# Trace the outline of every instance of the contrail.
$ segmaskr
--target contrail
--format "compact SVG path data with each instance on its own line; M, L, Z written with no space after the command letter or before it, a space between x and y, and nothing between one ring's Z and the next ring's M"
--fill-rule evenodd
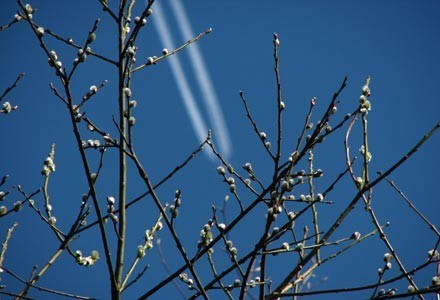
M221 153L227 159L229 158L231 151L231 144L227 128L224 119L221 107L219 106L216 94L202 55L196 42L188 48L191 63L202 91L202 93L209 116L213 123L213 129L214 137L217 139ZM178 22L179 27L185 40L189 40L195 36L191 28L190 23L186 15L185 10L180 0L170 0L172 5L171 6Z
M174 55L167 58L169 60L173 75L177 83L178 88L182 96L186 110L190 117L191 121L199 142L204 141L208 132L208 128L203 120L187 81L178 57ZM156 28L159 34L160 39L165 48L172 49L175 47L164 15L162 14L159 3L155 2L155 11L156 19L155 17ZM211 151L205 151L212 159L213 155Z

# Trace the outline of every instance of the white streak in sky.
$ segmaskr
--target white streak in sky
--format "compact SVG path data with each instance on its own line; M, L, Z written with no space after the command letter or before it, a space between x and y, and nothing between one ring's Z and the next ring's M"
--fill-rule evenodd
M173 55L168 57L167 60L169 60L173 75L177 83L178 88L182 96L186 110L189 115L190 119L199 141L200 142L204 141L208 133L208 129L205 123L204 123L200 112L195 101L179 60L177 56ZM165 17L162 13L159 3L155 2L155 17L154 22L156 25L155 27L158 31L161 42L165 48L174 49L175 45L174 45ZM211 151L207 151L208 155L213 159L213 155Z
M224 119L221 108L218 103L217 97L211 80L201 53L196 42L188 47L191 63L202 91L202 95L206 105L210 118L213 122L213 133L219 144L219 147L222 154L227 160L231 152L230 140L227 128ZM180 29L185 40L193 39L194 35L182 4L180 0L171 0L171 6L179 25Z

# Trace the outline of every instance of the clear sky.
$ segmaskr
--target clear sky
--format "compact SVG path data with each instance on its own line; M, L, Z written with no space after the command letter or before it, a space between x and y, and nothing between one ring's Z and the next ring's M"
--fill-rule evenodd
M201 133L212 127L215 140L235 169L250 161L259 176L267 183L271 175L270 160L252 130L240 101L239 90L244 91L255 118L271 141L275 141L276 91L273 63L272 33L277 32L280 40L280 67L283 97L286 107L284 119L286 149L285 160L300 133L310 99L316 96L318 103L316 116L320 115L344 78L348 75L348 86L341 95L336 118L340 119L357 107L361 88L367 76L371 76L372 108L369 114L369 144L373 157L370 167L373 171L386 170L419 140L440 118L440 108L438 94L440 78L440 3L436 1L278 1L188 1L162 0L139 38L137 58L140 63L150 56L159 55L164 47L177 46L187 40L188 30L196 34L212 27L211 33L170 60L138 72L133 79L133 96L139 102L136 108L135 144L138 154L155 183L197 148ZM76 214L83 193L87 190L66 109L49 89L49 82L59 84L29 27L24 22L0 33L0 92L10 85L20 72L27 73L19 85L6 99L20 108L9 115L0 115L0 129L2 133L0 175L9 174L8 186L20 184L30 194L44 182L40 170L52 143L56 143L56 171L51 178L49 188L53 208L59 224L65 230ZM182 206L176 227L189 254L195 253L200 230L211 216L211 204L220 207L228 190L215 171L219 162L207 153L200 155L158 192L163 202L172 200L176 187L182 190ZM93 49L109 57L116 58L116 27L95 1L35 1L30 3L38 10L33 19L38 23L76 41L84 41L96 17L101 19ZM436 243L436 237L385 183L375 190L373 204L381 223L391 222L386 232L410 270L425 261L427 252ZM56 249L57 243L52 233L27 206L22 211L0 219L0 238L16 219L20 223L11 241L4 265L27 279L35 263L41 267ZM427 218L439 226L438 178L440 139L438 135L431 140L400 169L391 176ZM383 266L382 256L387 251L377 236L373 237L342 257L317 270L310 281L312 289L348 287L376 282L376 269ZM87 110L88 115L117 136L110 117L116 113L117 69L90 57L73 81L75 97L80 98L92 86L108 80L109 84L94 97ZM104 299L109 295L108 279L103 258L94 268L81 268L65 253L39 283L44 286ZM316 183L323 190L344 167L343 135L338 133L316 152L315 167L323 169L328 176ZM128 258L133 258L147 228L151 227L157 215L149 199L129 210ZM166 275L155 247L142 262L142 267L150 263L150 268L139 282L127 291L126 299L134 299ZM253 246L264 223L264 210L258 210L231 237L242 255ZM336 204L319 208L323 227L332 223L356 192L347 179L330 197ZM105 163L105 175L98 186L104 206L106 195L116 195L117 165L115 153L108 153ZM366 234L373 226L367 214L360 205L334 238L346 237L356 230ZM72 247L87 253L97 248L103 255L97 229L81 236ZM169 267L174 270L183 263L164 230L160 236ZM50 38L46 38L51 49L55 49L66 67L70 68L76 52ZM0 25L8 23L18 9L16 2L7 0L0 3ZM131 164L128 192L130 198L146 191ZM277 257L271 265L274 281L286 270L286 261ZM420 286L428 286L435 271L433 267L415 277ZM170 285L152 299L176 299L177 291ZM358 127L353 136L351 150L358 155L361 132ZM4 273L2 283L17 291L21 285ZM221 248L215 250L220 270L228 261ZM311 297L317 299L354 299L347 295ZM196 267L208 278L208 264L204 261ZM231 200L228 210L228 219L232 219L237 211ZM35 293L29 294L39 299L58 299L50 295ZM404 292L408 283L403 282L393 286ZM182 5L188 19L186 24L178 4ZM363 299L370 296L369 292L352 296ZM10 206L17 199L9 199L1 205ZM92 163L97 163L97 155L90 154ZM134 8L138 11L144 2L139 1ZM184 285L180 285L186 295L191 295ZM34 199L42 206L42 195ZM84 133L87 138L98 138L89 133ZM248 205L253 199L247 198L242 201Z

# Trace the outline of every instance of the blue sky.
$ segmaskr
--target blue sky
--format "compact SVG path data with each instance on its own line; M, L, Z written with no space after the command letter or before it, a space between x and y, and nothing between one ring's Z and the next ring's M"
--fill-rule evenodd
M259 1L205 1L196 0L183 3L194 34L213 27L213 32L196 43L207 71L227 129L223 132L213 132L215 140L220 141L219 133L228 137L229 160L236 169L250 160L259 176L267 182L271 175L271 163L247 120L239 98L239 90L244 91L254 116L271 141L275 141L276 92L272 53L272 33L279 33L282 90L285 104L285 156L289 153L301 129L310 98L318 97L317 116L321 114L344 77L348 75L348 86L342 94L336 117L341 118L356 107L361 88L367 75L371 75L372 109L368 116L373 171L387 169L439 120L438 88L440 77L439 3L435 1L313 1ZM0 90L6 88L21 71L27 74L6 100L21 107L17 112L0 116L2 134L0 175L10 174L10 185L20 184L27 192L35 191L43 182L40 171L51 144L56 143L56 171L51 178L50 189L52 204L59 223L66 229L76 212L86 187L66 109L48 88L49 82L57 83L56 78L36 40L25 23L21 23L1 33ZM165 61L137 73L133 81L133 97L138 100L135 131L137 152L155 183L197 147L199 139L175 79L170 62ZM172 201L175 188L182 189L183 206L176 227L189 253L194 253L200 230L211 216L211 205L220 206L228 190L214 170L219 163L202 153L184 170L158 191L163 201ZM83 42L96 17L102 18L93 48L112 58L116 56L116 28L95 2L83 1L32 1L32 5L37 8L36 21L64 36ZM391 221L386 233L410 269L425 261L427 252L437 240L387 185L383 184L375 190L374 207L382 223ZM11 241L5 264L26 278L35 264L41 266L56 249L55 238L27 206L18 214L10 215L0 221L0 236L16 219L20 223ZM414 203L434 224L438 225L438 197L439 137L435 136L392 177ZM312 288L333 288L366 284L376 281L376 269L382 266L382 256L387 250L376 236L319 270L311 280ZM73 82L75 97L81 97L92 84L98 85L106 78L110 83L94 97L87 110L89 116L116 135L110 118L117 108L115 93L117 79L115 70L90 57ZM41 285L105 299L109 296L104 259L91 269L80 268L66 254L41 281ZM329 174L317 186L323 190L344 167L343 136L339 133L327 141L327 145L317 150L315 165ZM135 255L137 246L157 215L151 203L145 200L129 212L129 255ZM189 48L177 55L195 102L207 127L214 129L215 124L191 63L194 59ZM257 210L231 237L242 254L256 242L256 233L264 225L264 210ZM139 38L137 58L140 62L152 55L160 55L164 45L158 33L155 13ZM163 266L159 263L157 251L153 250L142 263L152 265L140 283L127 291L126 299L134 299L164 276ZM346 179L331 197L337 204L319 210L323 226L330 224L355 194L351 183ZM355 231L366 232L372 229L372 223L360 205L334 238L341 238ZM116 194L117 166L115 152L106 154L105 175L98 187L102 196ZM175 46L185 41L169 0L160 1L160 7ZM173 270L183 263L164 230L160 235L168 263ZM73 247L88 252L94 249L103 250L94 231L81 236ZM57 52L68 68L76 53L48 37L48 44ZM18 8L15 1L2 1L0 12L0 24L7 24ZM133 197L143 192L144 188L132 166L128 195ZM435 271L432 267L415 278L420 286L428 285ZM274 281L284 269L285 262L277 257L272 264ZM170 285L152 299L171 299L177 291ZM14 291L19 288L17 282L4 274L2 283ZM354 154L359 147L361 131L357 128L351 148ZM220 248L216 250L220 269L226 259ZM237 211L232 200L229 204L229 220ZM406 290L407 283L397 284L400 292ZM97 154L90 153L92 162L97 163ZM208 270L204 260L197 268ZM319 299L341 299L328 296ZM47 295L43 299L57 299Z

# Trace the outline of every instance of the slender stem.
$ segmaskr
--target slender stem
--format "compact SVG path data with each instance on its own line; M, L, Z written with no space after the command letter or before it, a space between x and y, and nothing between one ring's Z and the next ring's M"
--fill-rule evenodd
M20 73L17 77L13 84L7 88L6 89L0 97L0 102L2 101L5 96L15 88L16 88L19 82L23 77L26 74L24 73Z
M77 295L52 289L33 284L34 285L30 286L32 288L41 291L66 297L77 299L88 300L93 300L97 299L95 298L84 296ZM27 284L28 284L28 282L10 270L6 268L3 268L4 271L22 283ZM25 296L24 298L20 298L23 299L27 299ZM18 294L14 296L18 297Z
M124 261L126 230L126 199L127 177L126 154L126 144L121 142L119 150L119 218L118 237L115 272L115 278L118 290L117 294L112 295L113 299L119 299L120 295L119 294L122 288L122 278ZM119 24L118 28L119 32L119 38L118 42L119 48L118 73L119 78L118 95L120 141L126 140L127 120L124 115L126 108L126 96L125 89L127 89L125 81L126 75L125 68L126 70L125 47L125 40L126 36L125 25L125 21L123 11L123 0L120 4L122 7L119 14Z
M31 279L26 285L26 286L21 292L19 295L19 298L23 296L26 296L31 286L35 284L46 272L54 263L59 256L61 255L64 250L64 245L68 245L64 242L63 243L52 256L49 260L43 267L38 274Z
M168 276L171 274L171 271L168 265L167 261L163 252L160 239L157 239L156 241L158 252L160 256L161 260L161 262ZM179 294L182 299L187 299L186 295L185 294L175 280L173 280L172 283L175 288Z
M252 125L255 132L259 138L262 143L264 148L272 159L275 160L275 157L270 150L265 144L266 142L266 136L265 136L261 133L264 133L258 129L257 125L250 112L247 102L246 98L244 96L244 92L242 91L240 91L240 97L242 101L243 105L245 109L247 118L248 118Z
M316 206L316 202L313 202L312 207L312 215L314 228L314 232L316 236L315 239L315 244L318 244L320 239L319 231L318 214L317 208ZM315 199L314 185L313 180L313 176L309 176L309 187L310 195L312 199ZM313 174L314 170L313 161L314 155L312 150L310 150L309 155L309 174ZM320 251L318 250L316 254L316 258L319 265L320 263Z
M156 64L169 56L173 55L182 50L186 47L195 42L199 40L204 36L212 32L212 28L210 28L200 33L196 36L193 39L189 40L173 50L169 51L169 52L158 57L152 62L148 61L145 63L141 65L136 67L129 72L134 73L146 67Z
M387 178L384 179L391 185L391 186L401 197L414 211L429 227L437 236L438 237L440 237L440 232L433 223L428 220L415 206L408 198L398 186L391 180Z
M282 101L281 84L279 66L279 57L278 52L279 44L278 35L274 32L274 42L273 40L274 48L274 55L273 53L274 61L274 70L276 78L277 96L277 149L275 159L275 173L277 172L280 159L281 155L282 139L282 112L284 109L284 102ZM276 176L274 173L274 178Z
M212 253L210 252L208 252L207 256L214 278L218 278L218 274L212 257ZM218 282L222 290L230 300L232 300L234 299L230 292L229 291L225 286L221 280L222 279L218 279Z
M18 223L16 221L7 231L7 233L4 241L2 244L2 248L0 254L0 269L2 268L4 259L8 246L8 242L11 237L14 230L17 225L18 227Z

